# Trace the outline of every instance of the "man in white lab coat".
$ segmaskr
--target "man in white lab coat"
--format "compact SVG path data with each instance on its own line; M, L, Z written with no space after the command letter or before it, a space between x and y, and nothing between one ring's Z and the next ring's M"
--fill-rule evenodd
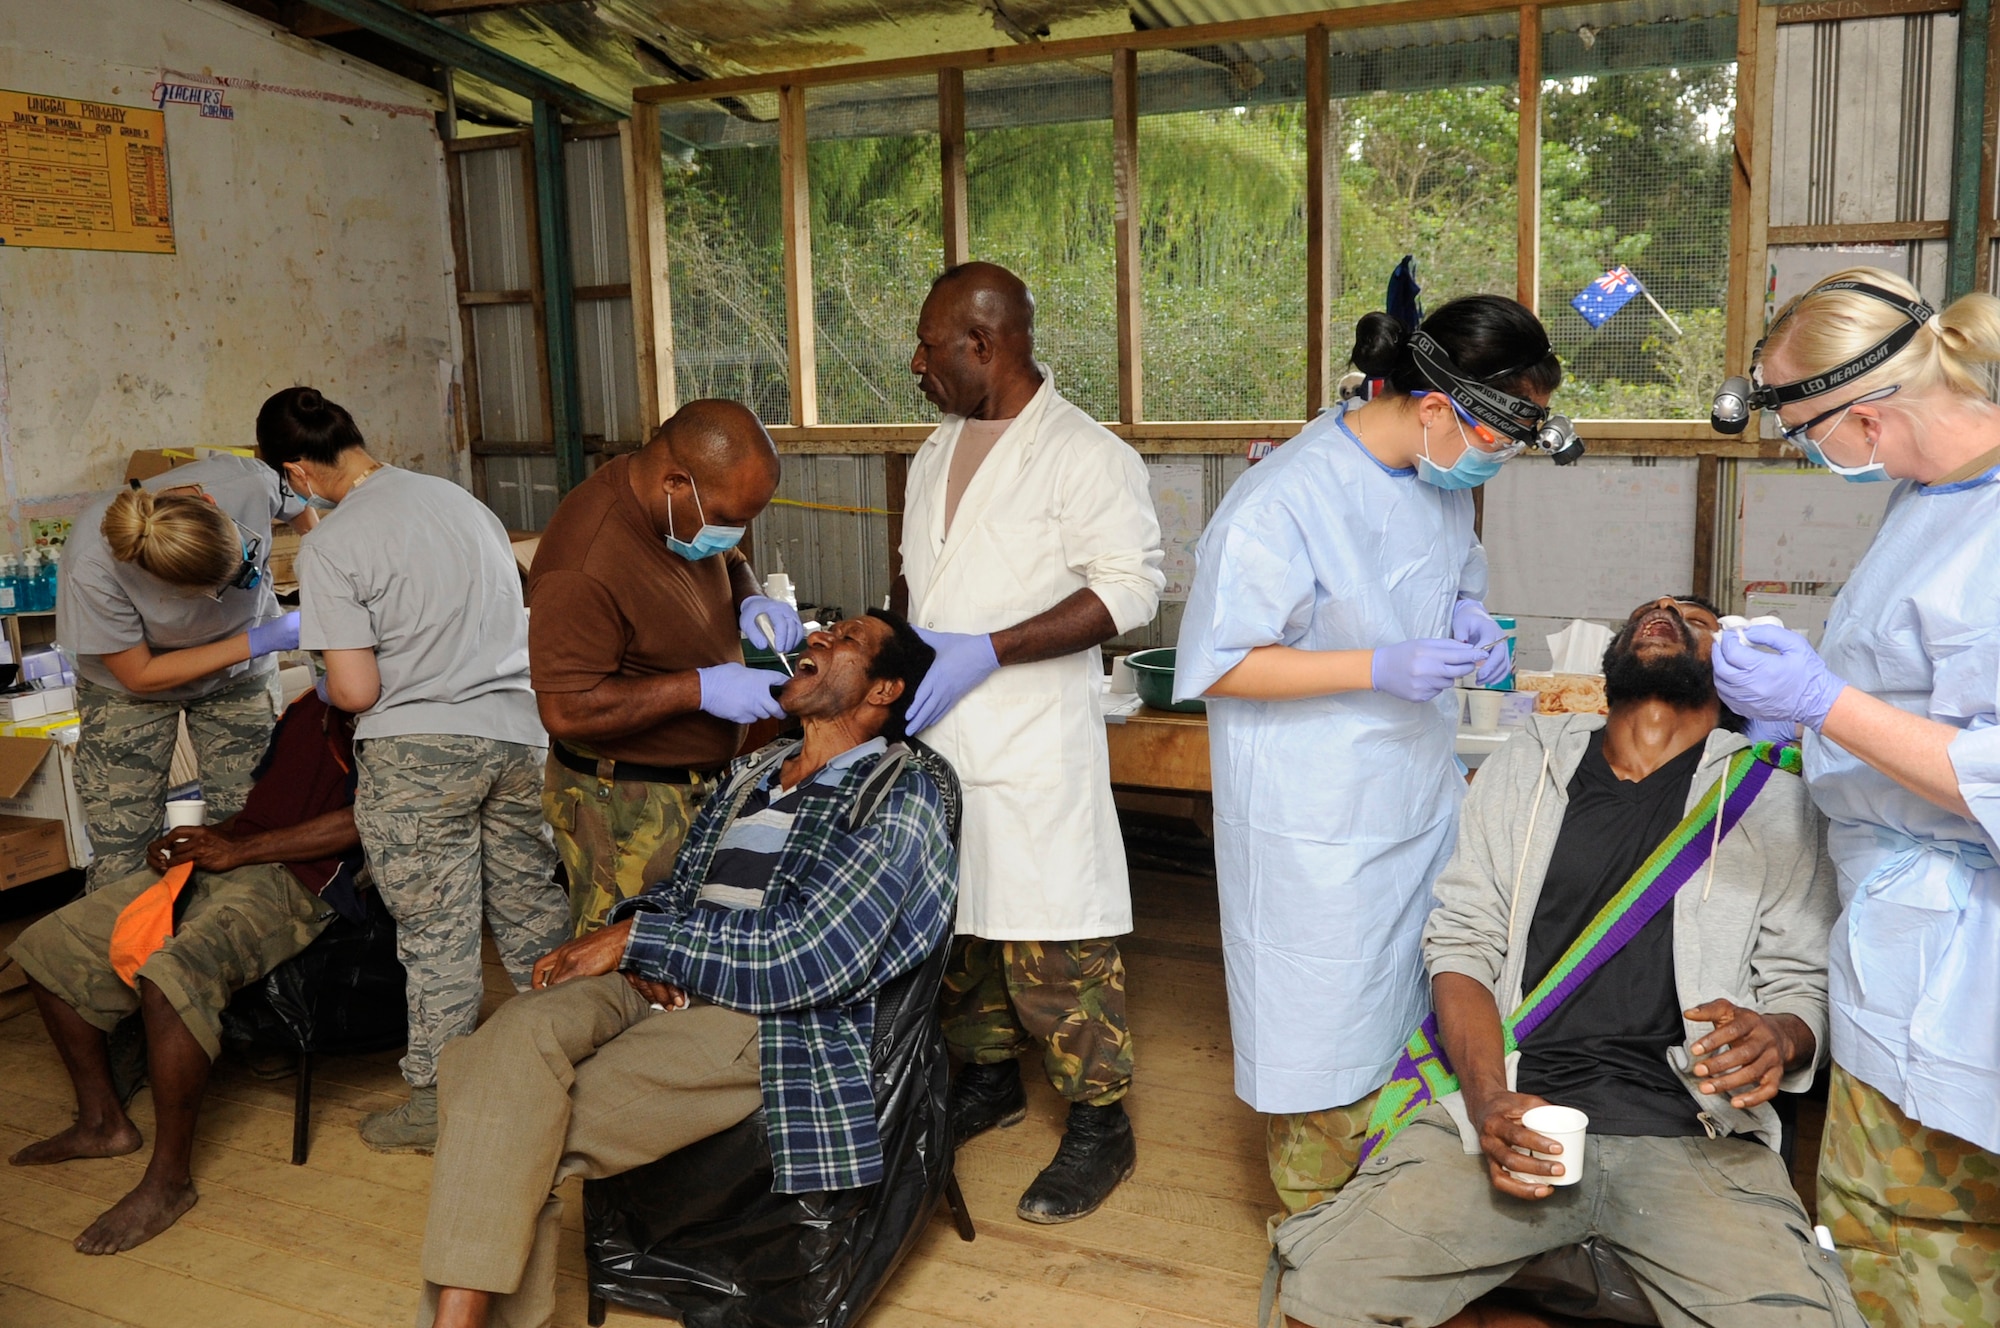
M1048 368L1033 359L1031 295L1017 276L991 263L967 263L944 272L921 309L912 372L945 418L910 463L899 588L909 618L939 654L910 711L910 726L954 763L966 796L955 948L942 1002L946 1036L967 1064L953 1085L953 1125L958 1142L1026 1114L1018 1053L1039 1044L1048 1078L1072 1106L1057 1155L1024 1194L1017 1212L1030 1222L1061 1223L1092 1213L1132 1170L1136 1153L1123 1104L1133 1070L1118 936L1132 928L1129 886L1097 697L1103 670L1099 645L1152 620L1164 582L1160 535L1143 462L1134 451L1057 393Z

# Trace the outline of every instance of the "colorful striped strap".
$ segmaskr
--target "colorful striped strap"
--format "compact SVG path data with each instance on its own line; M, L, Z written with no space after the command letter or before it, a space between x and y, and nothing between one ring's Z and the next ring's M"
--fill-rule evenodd
M1725 773L1574 940L1546 976L1503 1023L1504 1049L1509 1054L1649 923L1708 862L1716 844L1736 826L1776 769L1799 775L1803 765L1798 747L1758 743L1733 757ZM1431 1014L1411 1036L1391 1076L1379 1094L1359 1156L1358 1165L1432 1103L1441 1101L1459 1088Z

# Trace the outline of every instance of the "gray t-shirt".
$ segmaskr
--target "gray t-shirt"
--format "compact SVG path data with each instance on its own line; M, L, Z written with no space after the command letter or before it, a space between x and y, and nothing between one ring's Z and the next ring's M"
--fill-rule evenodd
M257 460L220 452L142 482L154 493L196 485L245 530L264 541L264 577L255 589L227 589L217 601L201 591L175 586L113 556L100 528L116 492L98 497L78 515L59 561L57 640L76 656L79 675L88 682L129 694L100 659L144 644L157 652L208 644L237 634L281 614L268 582L268 555L272 522L295 518L304 506L295 496L281 495L278 474ZM147 700L178 701L197 699L275 667L275 657L267 656L232 666L178 688L146 694Z
M310 650L374 648L381 680L380 699L357 721L357 739L433 734L485 737L535 746L547 745L529 679L526 620L520 577L505 529L488 507L449 480L387 466L367 476L303 539L296 566L301 589L301 647Z

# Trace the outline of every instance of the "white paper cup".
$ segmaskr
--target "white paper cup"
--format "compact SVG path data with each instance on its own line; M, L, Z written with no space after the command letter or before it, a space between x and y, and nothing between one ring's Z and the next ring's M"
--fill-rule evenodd
M1113 660L1109 686L1110 693L1116 695L1136 695L1136 679L1133 670L1125 657L1121 656Z
M1473 731L1481 733L1493 733L1499 728L1503 698L1503 694L1497 691L1485 690L1472 690L1467 692L1467 703L1469 726Z
M167 829L205 826L206 814L206 802L202 799L179 799L165 802L165 822Z
M1509 1172L1529 1184L1571 1185L1581 1182L1588 1122L1586 1113L1568 1107L1545 1105L1530 1109L1522 1116L1522 1125L1562 1146L1560 1155L1529 1150L1531 1156L1559 1163L1563 1169L1563 1175L1547 1176Z

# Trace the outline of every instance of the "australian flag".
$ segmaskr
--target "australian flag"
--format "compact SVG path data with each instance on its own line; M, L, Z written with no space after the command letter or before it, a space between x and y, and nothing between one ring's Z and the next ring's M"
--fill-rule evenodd
M1593 281L1571 300L1571 305L1594 329L1599 328L1643 290L1641 284L1625 265L1620 265L1611 269Z

